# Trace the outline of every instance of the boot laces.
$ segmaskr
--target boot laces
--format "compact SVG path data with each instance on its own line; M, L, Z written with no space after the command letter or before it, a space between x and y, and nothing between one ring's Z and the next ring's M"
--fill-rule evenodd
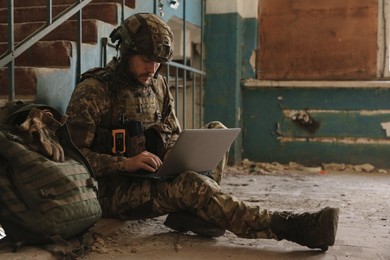
M319 221L320 212L318 213L309 213L307 212L299 214L295 214L291 212L282 212L280 215L288 221L290 221L294 222L295 226L296 226L297 230L302 231L300 232L314 229L318 227Z

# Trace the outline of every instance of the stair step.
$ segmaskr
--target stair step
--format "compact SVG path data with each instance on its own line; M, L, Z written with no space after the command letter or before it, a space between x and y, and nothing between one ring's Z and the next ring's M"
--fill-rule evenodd
M47 0L14 0L14 7L23 7L42 6L46 6L47 4ZM52 0L52 4L55 5L69 5L73 4L77 2L77 0ZM0 7L3 8L7 8L8 6L8 0L0 0Z
M19 95L26 96L36 95L37 89L37 76L36 72L34 68L24 67L15 67L15 95ZM0 95L8 95L8 67L0 68L0 86L2 86L0 89Z
M68 20L59 26L53 31L44 37L42 40L46 41L57 40L62 40L77 41L77 29L78 25L76 20ZM14 36L15 42L20 42L40 28L46 24L43 22L35 22L33 23L19 23L15 24ZM98 33L97 20L91 19L83 20L82 27L82 37L83 43L88 43L93 44L97 43ZM0 24L0 42L8 42L7 38L7 24Z
M22 66L45 67L70 67L71 63L72 51L72 43L69 41L39 41L30 48L17 57L15 61L15 66ZM5 53L8 49L8 43L0 43L0 54Z
M72 57L74 44L77 40L77 30L78 24L75 18L72 17L27 50L15 60L15 93L16 99L24 97L35 98L40 98L46 102L52 102L64 108L63 102L67 102L66 98L71 94L69 86L73 86L75 78L75 70L69 67L73 65ZM95 44L99 41L98 36L98 25L106 24L102 28L105 32L118 23L120 5L123 0L94 0L83 9L83 26L82 30L83 34L82 38L84 43ZM22 41L44 26L46 25L46 12L47 0L14 0L14 41L17 43ZM8 47L8 0L0 0L0 56L7 51ZM0 99L8 97L8 66L0 68ZM76 4L79 0L52 0L52 15L54 17L64 10L67 6ZM125 0L126 7L135 9L135 0Z
M46 6L47 4L47 0L14 0L14 7L25 7L42 6ZM74 4L78 1L74 0L52 0L52 5L69 5ZM102 2L106 3L111 2L120 3L123 1L121 0L94 0L90 3L102 3ZM131 8L135 8L135 0L125 0L125 5ZM8 0L0 0L0 8L8 8Z
M93 0L92 3L105 2L105 3L109 2L113 2L121 4L122 2L122 0ZM125 5L130 8L135 8L135 4L136 0L125 0Z
M83 19L97 19L109 23L113 24L117 24L118 20L118 9L119 5L116 3L91 3L84 8L82 12L83 16ZM46 6L38 6L36 7L21 7L15 8L14 13L14 23L39 22L46 22L47 16L47 10ZM68 8L68 5L57 5L52 7L52 16L53 18L59 14L67 8ZM0 8L0 23L8 23L7 16L8 8ZM69 19L72 20L76 20L76 16L74 16Z

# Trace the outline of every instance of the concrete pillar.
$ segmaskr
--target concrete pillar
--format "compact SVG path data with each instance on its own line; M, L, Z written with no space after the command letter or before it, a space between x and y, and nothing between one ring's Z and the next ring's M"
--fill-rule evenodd
M241 78L254 77L255 70L254 63L255 51L257 47L257 20L258 0L247 0L243 1L237 0L206 0L206 7L205 30L205 46L206 58L205 63L207 75L205 86L205 114L204 118L206 123L215 120L219 120L228 127L242 127L241 116L242 111L241 96ZM241 135L232 146L229 161L230 165L241 161L242 141ZM241 134L244 134L245 130L243 128Z

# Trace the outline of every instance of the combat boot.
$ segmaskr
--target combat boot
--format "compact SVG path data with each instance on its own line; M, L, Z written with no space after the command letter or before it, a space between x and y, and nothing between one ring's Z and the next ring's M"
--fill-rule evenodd
M280 240L285 239L310 248L319 248L325 251L334 244L337 230L339 209L327 207L315 213L310 213L294 214L290 212L274 212L271 218L271 230Z
M225 230L219 227L218 227L211 223L205 221L191 212L181 212L169 213L164 223L164 225L176 231L183 233L190 231L200 236L207 237L218 237L224 235Z

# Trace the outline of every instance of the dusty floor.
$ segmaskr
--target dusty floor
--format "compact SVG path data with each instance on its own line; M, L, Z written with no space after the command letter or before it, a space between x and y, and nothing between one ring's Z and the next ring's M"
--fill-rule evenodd
M323 170L316 168L307 168L300 170L294 167L283 167L279 165L264 167L264 165L247 163L243 167L229 168L222 184L223 190L237 197L250 203L256 203L270 210L289 210L297 212L314 211L326 206L332 206L340 208L339 226L335 245L325 253L317 250L311 250L293 243L285 241L240 239L228 231L223 237L211 239L202 238L192 234L180 234L172 231L163 225L164 217L151 220L122 222L116 220L104 219L98 223L98 228L104 236L100 237L92 250L84 259L228 259L390 259L390 173L384 170L373 169L366 165L353 168L348 168L338 165ZM53 259L49 253L33 248L25 248L18 253L10 253L4 250L0 254L0 259Z

